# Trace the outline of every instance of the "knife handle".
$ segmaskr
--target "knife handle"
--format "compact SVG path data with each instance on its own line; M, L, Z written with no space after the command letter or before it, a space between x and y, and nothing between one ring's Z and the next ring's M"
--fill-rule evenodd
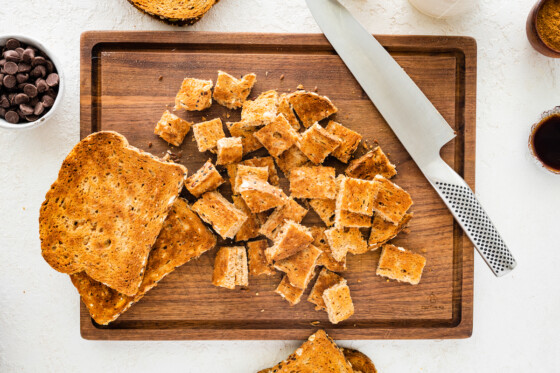
M439 161L431 168L433 172L428 172L432 175L426 175L457 221L474 245L479 253L497 277L503 276L515 268L517 263L495 227L468 185L454 170L438 157Z

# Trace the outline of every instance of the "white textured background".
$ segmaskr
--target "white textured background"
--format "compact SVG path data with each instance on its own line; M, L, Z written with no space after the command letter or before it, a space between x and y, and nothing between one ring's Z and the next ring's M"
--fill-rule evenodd
M557 270L560 259L560 177L537 170L529 156L526 145L530 126L541 112L560 104L560 62L537 54L526 41L525 21L533 1L482 0L473 12L459 19L434 20L417 12L404 0L345 0L346 4L371 32L383 34L437 34L474 36L478 43L477 154L477 194L505 238L519 263L518 268L505 278L496 279L477 255L475 261L474 333L471 339L451 341L359 341L341 343L362 350L372 358L382 373L399 372L560 372L560 277ZM79 333L78 296L67 277L52 270L41 258L37 223L39 207L66 154L79 139L79 35L86 30L178 30L139 13L124 0L1 0L0 5L0 33L24 33L39 38L60 57L66 77L66 95L60 112L42 128L25 132L0 132L0 372L27 371L49 371L142 372L176 370L190 372L254 372L284 358L298 346L296 341L214 342L97 342L82 340ZM303 0L222 0L203 20L189 29L229 32L319 32Z

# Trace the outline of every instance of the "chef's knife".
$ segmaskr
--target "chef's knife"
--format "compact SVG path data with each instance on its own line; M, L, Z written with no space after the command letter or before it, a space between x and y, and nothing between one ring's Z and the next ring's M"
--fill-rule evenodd
M414 82L374 37L353 17L349 11L336 0L306 0L308 7L326 37L392 129L451 212L495 275L501 276L511 271L517 265L515 260L494 226L466 182L450 167L441 158L439 154L441 147L455 137L454 131Z

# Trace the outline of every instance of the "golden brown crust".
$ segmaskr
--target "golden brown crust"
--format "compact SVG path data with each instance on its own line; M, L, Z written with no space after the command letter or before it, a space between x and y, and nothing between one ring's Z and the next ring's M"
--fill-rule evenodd
M268 248L268 243L266 239L262 239L247 243L250 274L255 276L264 275L270 276L274 274L275 270L266 258L265 253L266 248Z
M397 172L395 167L383 152L379 146L357 159L352 160L346 169L345 174L350 177L367 180L373 180L378 173L388 179L396 175Z
M269 261L281 260L293 255L302 250L308 247L311 242L313 242L313 237L309 228L289 220L284 223L280 231L276 236L273 246L268 248L265 253Z
M369 238L368 242L369 250L373 250L377 249L390 240L396 237L407 225L412 218L414 214L410 213L405 215L401 221L396 225L386 221L383 218L376 214L373 219L372 223L372 227Z
M335 169L331 167L314 166L308 167L296 167L291 171L289 179L290 183L290 192L292 197L297 198L308 198L335 199L336 197L337 184L335 180Z
M221 247L216 254L212 280L213 285L229 289L233 289L237 286L248 286L248 273L247 256L245 247L241 246L237 246L235 247Z
M228 138L222 138L217 141L217 165L226 165L235 163L240 162L243 156L242 137L230 137Z
M284 299L289 302L290 305L293 306L299 303L304 292L304 289L301 289L290 284L290 282L287 275L284 275L281 281L275 290L276 293L280 295Z
M189 131L193 123L185 120L173 114L166 110L163 114L161 118L155 126L154 133L170 144L175 146L179 146L183 143L184 138Z
M335 215L336 201L329 199L309 199L309 204L317 214L327 227L329 227L333 225L335 221Z
M242 179L242 182L238 189L250 210L254 213L258 213L287 204L288 198L280 188L273 186L267 182L251 176L249 176Z
M312 303L316 305L314 310L326 309L325 303L322 296L324 291L334 285L344 280L343 278L335 273L323 268L320 272L313 287L312 288L307 300Z
M278 105L278 114L282 114L288 121L294 130L299 131L300 127L299 121L297 119L289 102L286 94L281 94Z
M238 79L227 73L222 71L218 71L218 76L212 97L220 104L230 109L235 109L240 108L247 98L250 93L252 88L256 81L256 76L254 73L248 74L239 79Z
M317 260L321 253L321 250L312 245L308 245L305 249L299 251L295 254L281 260L275 261L274 268L285 273L291 285L301 289L305 289L313 276L315 269Z
M242 141L243 149L243 156L249 153L257 150L263 147L261 143L257 139L254 134L259 128L251 124L244 122L227 122L226 125L227 126L231 136L236 137L241 137Z
M335 157L344 163L348 163L348 162L359 145L362 138L360 134L345 127L341 124L330 120L326 128L327 131L342 140L342 144L334 150L331 155Z
M304 153L296 146L292 146L287 150L283 152L280 156L276 158L276 162L278 166L282 171L286 177L290 177L291 170L295 168L309 165L313 165L311 163Z
M224 183L225 181L209 159L197 172L190 176L186 179L185 186L187 189L193 196L198 197L208 191L216 190L220 185Z
M377 175L374 179L378 186L378 190L374 204L374 211L386 220L391 222L396 225L401 221L406 213L413 203L410 195L397 185L380 175Z
M308 210L303 207L290 197L286 204L276 209L272 213L261 227L259 231L261 234L272 240L273 240L278 232L279 228L283 225L286 220L291 220L297 223L300 223L308 212Z
M280 114L272 121L256 132L254 135L273 157L277 157L296 143L299 139L299 135L292 127L284 116Z
M245 203L241 196L233 195L232 197L234 206L245 213L247 217L247 220L243 224L235 236L235 242L246 241L255 237L259 236L259 231L260 225L257 218L250 210Z
M55 270L70 274L84 271L91 277L127 295L133 295L138 291L149 253L161 229L168 212L182 187L187 170L183 166L162 162L150 155L130 146L124 137L114 132L99 132L86 137L75 146L63 162L57 179L50 188L41 207L39 220L42 255ZM125 202L115 205L114 200Z
M371 359L361 352L357 350L345 348L341 348L344 355L347 360L352 366L354 372L367 373L377 373L375 366L371 360Z
M372 217L367 215L360 214L341 209L341 199L337 197L336 201L335 216L335 227L340 228L344 227L351 228L366 228L371 226ZM344 175L340 175L336 178L337 190L340 190L340 187L345 177Z
M203 152L207 151L216 152L217 146L217 141L220 139L225 138L225 134L223 130L222 122L220 118L217 118L212 120L195 124L193 127L193 132L197 145L199 152Z
M228 168L228 174L230 174L230 181L233 180L232 189L233 194L239 194L239 187L242 183L244 178L250 177L254 177L258 179L266 182L269 177L269 172L267 167L263 167L251 166L243 164L238 164ZM232 175L234 179L231 179Z
M350 290L345 279L326 289L325 289L322 296L328 316L329 320L332 324L336 324L349 318L354 314L354 308L350 293Z
M278 92L271 90L262 93L253 101L249 100L245 101L242 107L241 118L243 122L251 124L255 126L265 125L271 122L276 118L277 114Z
M378 184L373 181L345 177L341 175L336 204L340 209L354 213L371 216L373 215L373 209L378 190Z
M211 90L214 83L210 80L203 80L191 78L185 78L182 83L181 87L175 98L175 110L183 109L189 111L200 111L212 106Z
M177 4L176 0L128 0L129 3L139 10L155 18L170 24L179 26L192 25L202 18L203 15L210 10L210 8L218 2L218 0L188 0L182 3L180 8Z
M426 263L426 260L423 256L393 245L387 244L383 246L376 273L377 275L396 280L400 282L407 282L413 285L417 285L420 281L423 269Z
M193 204L192 209L198 214L201 219L212 226L214 230L224 239L234 237L247 219L247 215L237 208L223 197L219 192L215 191L203 193L202 197Z
M298 144L299 149L304 153L309 160L318 165L322 163L329 154L339 147L342 142L340 138L332 134L326 130L317 123L315 123L303 133Z
M257 157L253 158L240 162L240 164L249 166L258 167L267 167L269 176L268 177L268 181L271 185L278 186L279 184L279 179L276 167L275 168L274 160L270 155L265 157Z
M325 234L332 252L332 255L335 260L340 261L345 257L348 252L355 254L361 254L368 251L367 243L358 228L337 228L333 227L325 231Z
M328 241L324 233L326 229L323 227L315 227L310 228L312 234L314 239L313 245L320 249L322 253L318 259L317 264L319 266L323 266L327 269L334 272L342 272L346 270L346 255L341 261L337 261L333 258L331 249L328 243Z
M298 91L288 95L288 102L292 105L293 109L303 124L306 128L319 121L337 112L337 109L331 101L327 97L319 95L313 92Z

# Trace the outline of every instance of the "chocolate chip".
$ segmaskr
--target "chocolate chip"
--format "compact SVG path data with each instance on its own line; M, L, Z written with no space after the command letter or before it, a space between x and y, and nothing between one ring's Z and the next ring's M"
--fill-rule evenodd
M18 72L25 73L30 72L32 68L31 65L24 62L20 62L18 65Z
M10 110L11 111L7 111L5 115L5 120L10 123L15 124L17 124L19 121L19 116L17 113L17 112Z
M24 50L23 48L19 47L20 48L16 48L15 50L18 54L20 58L20 60L21 60Z
M18 66L15 62L9 61L11 62L6 62L5 66L4 64L4 69L7 74L13 75L17 73L18 71Z
M49 88L48 84L47 83L44 79L39 78L38 80L37 78L36 84L38 92L41 93L46 92Z
M35 56L35 52L33 49L29 48L28 48L26 49L25 49L22 55L22 60L27 63L31 63L33 59Z
M35 107L36 104L40 102L39 97L35 97L31 99L30 98L29 105Z
M14 62L18 62L20 61L20 57L18 53L16 51L12 50L8 50L4 52L3 55L6 60L7 61Z
M52 88L49 88L45 93L45 95L49 96L54 99L56 98L57 94Z
M34 113L34 108L26 104L22 104L18 106L24 116L31 115Z
M0 89L3 85L3 82L2 82L5 75L1 73L0 74Z
M51 61L47 60L45 65L47 70L48 75L49 74L53 73L55 69L54 70L54 65Z
M6 48L10 50L13 50L20 47L21 45L21 44L18 39L11 38L6 41Z
M41 65L39 65L34 67L30 74L33 78L45 77L46 73L46 69L45 66Z
M16 95L14 101L16 105L24 104L28 103L30 100L29 96L24 93L20 93Z
M52 104L53 106L55 99L47 95L44 95L42 98L42 102L44 107L47 108L52 107Z
M2 95L1 97L0 95L0 107L4 108L6 109L10 107L10 103L8 97L6 95Z
M34 115L39 116L43 113L45 109L44 105L40 102L36 104L34 108Z
M17 113L20 118L20 119L24 120L26 116L21 110L18 106L16 109L16 111Z
M11 106L15 105L14 99L15 100L16 93L10 93L9 95L8 93L8 98L10 103L10 107Z
M5 75L3 79L3 85L7 88L14 88L16 85L16 78L12 75Z
M34 115L27 115L29 116L25 116L25 119L30 122L34 122L38 120L41 117Z
M24 82L22 83L17 84L17 90L22 91L23 91L24 87L29 83Z
M32 66L43 65L47 64L46 63L46 59L42 56L36 56L32 61Z
M6 109L1 107L0 108L0 117L4 118L6 113Z
M16 75L16 79L18 83L19 84L27 82L29 78L29 74L25 73L19 73Z
M7 62L5 58L1 59L0 60L0 67L3 67L6 62Z
M31 84L26 84L23 88L24 93L27 95L31 98L36 97L38 92L37 87Z
M49 74L46 80L47 83L50 87L54 87L58 85L59 83L59 78L58 74L54 73L50 74Z

